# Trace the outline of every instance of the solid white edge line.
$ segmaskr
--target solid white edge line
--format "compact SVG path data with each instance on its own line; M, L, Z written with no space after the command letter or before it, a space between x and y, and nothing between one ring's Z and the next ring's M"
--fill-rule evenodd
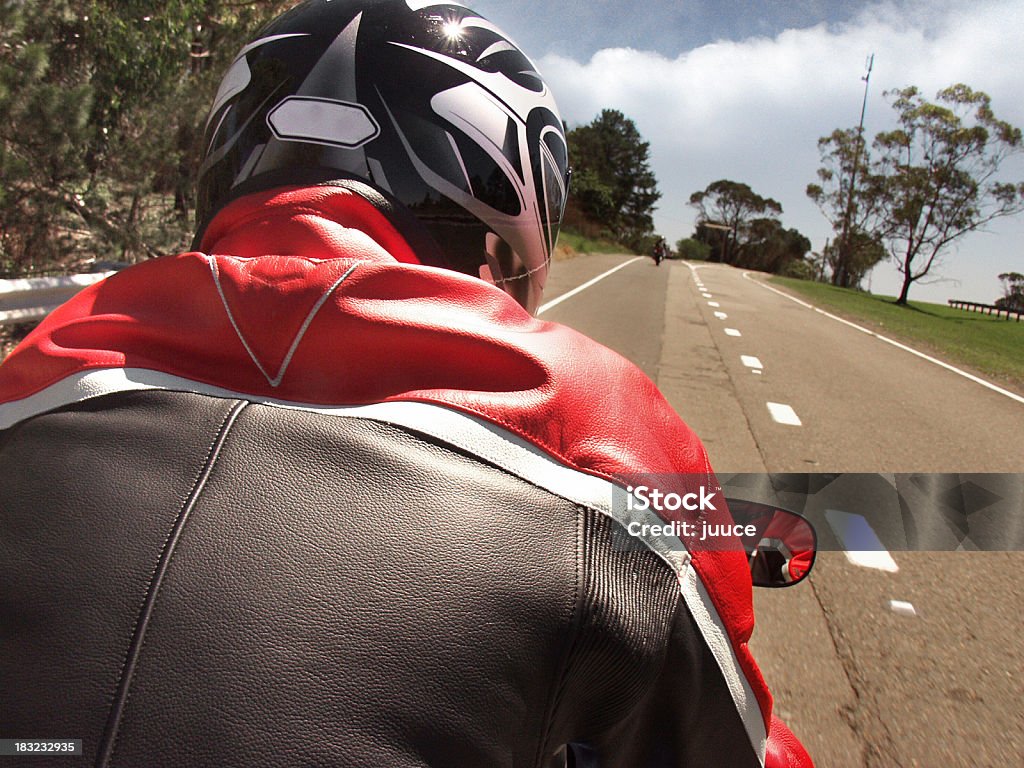
M571 290L540 306L535 313L538 316L579 293L621 269L646 257L637 256L607 271Z
M962 370L941 360L937 359L899 342L884 336L794 297L762 282L749 277L749 273L744 272L742 277L789 300L859 331L865 333L891 345L963 377L971 381L1024 405L1024 397L1003 388L979 377Z

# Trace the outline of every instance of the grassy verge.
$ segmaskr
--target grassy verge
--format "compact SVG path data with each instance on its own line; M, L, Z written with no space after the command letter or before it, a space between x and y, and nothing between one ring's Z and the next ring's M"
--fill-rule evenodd
M568 259L580 254L593 253L624 253L629 251L626 247L609 241L589 238L571 230L563 228L560 232L555 250L554 258L558 260Z
M875 295L808 281L777 277L772 277L770 282L803 296L815 305L862 324L882 334L907 343L951 363L967 367L996 383L1024 392L1024 323L951 308L945 305L911 301L908 307L895 305L895 297Z

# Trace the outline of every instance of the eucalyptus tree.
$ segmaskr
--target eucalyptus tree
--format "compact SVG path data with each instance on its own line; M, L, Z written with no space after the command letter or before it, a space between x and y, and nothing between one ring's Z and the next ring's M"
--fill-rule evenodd
M752 222L758 219L778 217L782 212L782 206L775 199L763 197L753 191L749 185L725 179L711 182L704 190L692 193L688 203L698 211L696 226L698 239L702 239L715 249L716 243L720 244L723 255L722 259L727 263L738 264L744 244L747 240Z
M989 95L960 83L939 91L934 102L926 100L915 86L885 92L896 114L896 128L877 134L870 151L855 139L857 131L837 131L819 142L824 163L818 174L822 183L808 186L808 195L817 202L835 226L851 205L857 212L852 230L864 245L864 253L878 252L875 243L883 243L904 279L897 303L906 305L911 284L933 273L952 243L998 218L1024 212L1024 182L1006 181L999 176L1005 161L1022 150L1022 130L995 116ZM863 168L856 190L845 186L843 180L855 163Z

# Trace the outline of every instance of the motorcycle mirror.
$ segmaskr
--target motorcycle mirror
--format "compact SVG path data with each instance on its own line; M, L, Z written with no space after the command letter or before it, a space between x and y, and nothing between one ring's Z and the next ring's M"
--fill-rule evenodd
M771 505L739 499L725 499L736 525L752 526L755 533L742 539L749 562L754 586L775 588L793 586L807 577L815 560L817 545L817 537L813 525L800 514Z

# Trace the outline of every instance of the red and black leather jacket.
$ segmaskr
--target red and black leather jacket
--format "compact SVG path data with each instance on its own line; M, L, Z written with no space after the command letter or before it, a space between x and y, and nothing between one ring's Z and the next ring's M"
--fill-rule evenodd
M701 443L636 367L572 330L531 317L503 292L473 277L419 265L408 245L372 204L340 187L322 186L249 195L226 207L206 231L201 251L141 263L87 289L53 313L0 365L0 737L81 738L90 763L99 766L789 766L810 765L802 747L771 713L772 700L746 645L753 625L749 571L739 552L703 552L667 545L623 546L625 513L614 492L636 473L713 477Z

